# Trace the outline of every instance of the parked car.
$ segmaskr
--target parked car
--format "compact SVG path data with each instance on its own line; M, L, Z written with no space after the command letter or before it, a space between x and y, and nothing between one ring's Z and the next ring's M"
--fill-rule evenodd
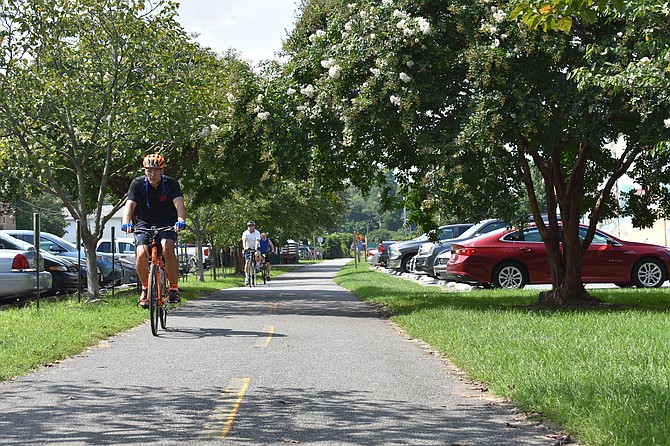
M408 272L408 263L418 252L419 246L430 239L429 234L424 234L416 238L407 241L397 242L390 245L388 249L389 253L389 257L387 266L389 269L398 270L402 272ZM457 238L473 225L468 223L466 224L457 224L442 226L437 229L437 236L440 240Z
M412 273L427 275L438 278L437 274L434 269L437 257L444 252L450 253L452 243L458 241L468 240L482 235L508 226L504 221L496 219L488 219L479 222L468 229L455 239L447 239L434 242L426 242L421 245L414 260Z
M367 252L366 262L371 265L375 266L379 265L379 251L376 249L369 249Z
M29 297L37 293L37 269L36 252L34 249L28 250L23 250L7 249L0 249L0 299ZM40 261L39 270L39 285L40 293L49 291L52 285L52 277L50 273L44 270L44 264Z
M52 285L50 289L43 294L47 295L69 294L76 293L79 282L79 269L75 261L64 257L56 256L48 252L41 250L40 255L43 259L44 268L52 275ZM12 237L4 232L0 232L0 248L27 251L35 248L32 245L22 240Z
M528 284L546 284L551 282L545 247L537 227L533 226L518 230L501 230L482 237L459 243L452 243L451 259L447 267L447 275L449 279L467 283L506 288L521 288ZM596 230L593 240L582 258L582 282L587 283L613 283L619 286L659 287L667 280L670 267L670 249L663 246L621 240L600 230ZM580 239L584 238L588 228L582 225L579 230Z
M53 234L42 232L40 235L40 248L56 255L77 259L79 255L75 246L71 243ZM101 285L106 285L119 282L123 274L123 267L118 259L112 267L112 259L110 255L105 253L96 253L96 261L101 277ZM30 230L5 230L4 232L14 237L25 241L34 245L34 232ZM86 256L83 247L80 254L83 260Z
M377 248L378 254L378 264L385 267L387 266L389 257L389 252L388 247L397 242L395 241L384 241L379 243Z
M136 255L135 248L135 239L132 237L121 237L114 239L114 254L115 258L125 259L134 263ZM111 239L103 239L98 242L96 250L98 252L112 254L112 243Z

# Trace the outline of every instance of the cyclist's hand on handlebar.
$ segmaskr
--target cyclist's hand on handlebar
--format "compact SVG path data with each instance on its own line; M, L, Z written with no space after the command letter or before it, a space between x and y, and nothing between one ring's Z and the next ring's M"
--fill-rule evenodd
M186 224L185 222L177 221L174 226L174 230L177 232L186 228Z
M133 227L131 223L123 223L121 226L121 230L127 234L132 232L132 227Z

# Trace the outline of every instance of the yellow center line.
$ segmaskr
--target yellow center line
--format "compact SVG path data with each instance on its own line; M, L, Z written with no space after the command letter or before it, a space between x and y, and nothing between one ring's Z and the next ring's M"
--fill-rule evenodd
M266 348L269 344L273 336L275 328L273 325L265 325L263 328L263 332L267 334L267 337L259 339L257 343L256 342L255 347L260 348Z
M237 381L232 388L228 387L225 392L235 392L236 396L231 409L226 418L224 426L221 430L219 436L223 438L228 434L231 429L243 397L251 382L251 378L244 378L235 380Z

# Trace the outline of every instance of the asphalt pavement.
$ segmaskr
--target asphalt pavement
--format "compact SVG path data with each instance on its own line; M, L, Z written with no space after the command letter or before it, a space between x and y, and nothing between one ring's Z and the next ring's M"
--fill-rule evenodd
M333 260L304 267L258 287L221 290L190 302L168 315L169 329L152 337L148 322L76 356L17 379L0 384L0 445L132 445L137 444L178 445L449 445L453 446L554 445L557 439L547 428L529 422L509 404L494 400L476 384L465 381L455 369L420 342L407 338L394 324L331 280L347 260Z

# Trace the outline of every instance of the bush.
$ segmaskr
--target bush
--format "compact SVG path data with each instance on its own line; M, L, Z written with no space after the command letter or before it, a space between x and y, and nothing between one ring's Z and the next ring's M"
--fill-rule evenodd
M330 259L347 257L351 257L351 251L350 249L353 238L353 234L345 233L334 233L325 237L323 244L323 255L324 259Z

